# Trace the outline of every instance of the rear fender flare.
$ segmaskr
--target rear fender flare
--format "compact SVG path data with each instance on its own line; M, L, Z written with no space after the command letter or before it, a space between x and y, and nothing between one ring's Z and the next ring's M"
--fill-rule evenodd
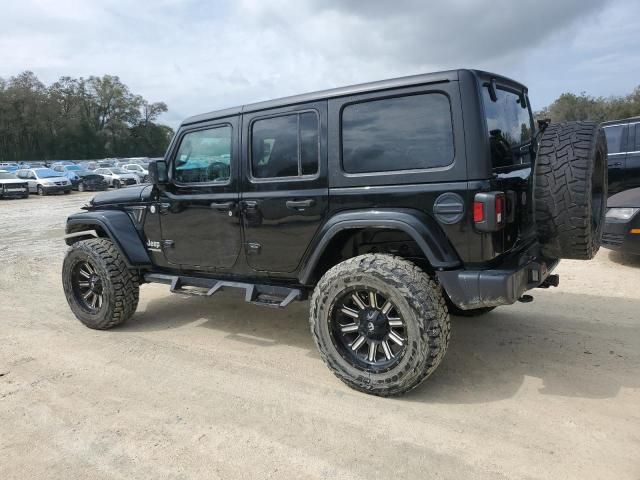
M299 275L300 284L308 285L311 280L322 255L332 239L339 233L345 230L352 229L374 228L399 230L408 234L418 245L433 268L438 270L460 268L461 262L455 250L435 219L420 211L409 209L399 209L393 210L380 209L376 210L363 210L343 212L335 215L325 223L316 235L309 249Z

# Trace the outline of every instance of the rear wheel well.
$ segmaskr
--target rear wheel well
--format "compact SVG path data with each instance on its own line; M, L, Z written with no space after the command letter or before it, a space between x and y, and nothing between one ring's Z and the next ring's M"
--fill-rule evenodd
M313 270L310 283L315 284L329 269L345 260L364 254L377 253L393 255L407 259L429 273L433 273L433 269L424 253L415 240L407 233L401 230L369 227L367 228L356 228L344 230L336 234L328 243Z
M93 238L97 238L93 234L88 232L94 231L95 231L99 238L110 238L105 229L97 224L73 224L67 226L67 230L66 233L69 234L81 232L87 232L85 235L76 236L74 237L66 238L65 241L67 245L71 245L79 241Z

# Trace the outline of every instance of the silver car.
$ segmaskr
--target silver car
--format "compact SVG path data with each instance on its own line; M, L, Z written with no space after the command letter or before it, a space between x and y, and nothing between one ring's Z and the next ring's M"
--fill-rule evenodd
M99 168L94 171L94 173L102 176L107 182L109 186L113 186L114 188L118 188L126 186L135 185L140 183L138 176L133 173L128 172L118 167L112 167L110 168Z
M44 195L52 193L60 193L69 194L72 189L71 181L57 172L49 168L32 168L30 169L21 169L16 172L17 177L28 182L29 191L40 195Z

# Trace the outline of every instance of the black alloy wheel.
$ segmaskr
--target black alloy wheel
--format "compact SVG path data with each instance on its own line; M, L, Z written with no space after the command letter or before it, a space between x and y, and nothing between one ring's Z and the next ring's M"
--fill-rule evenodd
M353 366L365 371L376 372L386 371L394 367L401 359L406 349L406 325L399 312L390 300L378 291L371 289L357 288L346 292L338 298L334 304L331 317L331 333L334 344L341 356Z
M74 295L78 304L89 313L95 314L102 306L104 302L102 280L98 274L96 268L88 261L77 262L73 269L71 281Z

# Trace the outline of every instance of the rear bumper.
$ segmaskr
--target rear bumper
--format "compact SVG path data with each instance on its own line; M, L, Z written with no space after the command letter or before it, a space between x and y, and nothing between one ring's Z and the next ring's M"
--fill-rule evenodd
M507 258L495 268L484 270L472 270L466 269L437 272L438 279L452 302L458 307L464 310L513 304L528 290L538 287L543 283L559 263L558 259L546 259L534 253L535 249L531 249L523 254L522 252Z

